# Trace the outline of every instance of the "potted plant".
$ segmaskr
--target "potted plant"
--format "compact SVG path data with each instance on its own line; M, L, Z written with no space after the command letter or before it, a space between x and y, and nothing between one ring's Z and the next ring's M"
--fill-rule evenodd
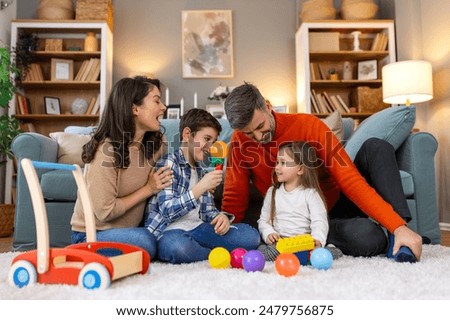
M331 80L338 80L339 78L337 73L335 69L333 68L329 69L328 71L330 79Z
M0 47L0 130L0 170L5 170L6 159L14 157L11 151L11 143L14 137L18 135L21 131L17 120L14 116L10 116L8 111L10 102L16 92L16 88L14 84L14 80L18 75L18 70L14 62L11 58L11 54L8 48L4 47ZM12 231L12 223L14 215L14 205L6 204L0 204L0 236L9 236ZM0 181L1 185L4 186L5 181ZM3 191L0 198L3 199Z

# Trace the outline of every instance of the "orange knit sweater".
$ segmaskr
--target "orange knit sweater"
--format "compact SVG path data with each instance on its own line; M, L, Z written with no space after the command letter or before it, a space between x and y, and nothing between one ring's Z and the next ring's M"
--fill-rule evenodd
M233 134L230 143L228 160L225 179L224 195L221 209L235 215L235 222L241 222L248 206L249 190L249 181L252 180L258 191L264 196L271 184L272 171L275 166L278 146L287 141L308 141L316 148L318 156L326 170L320 170L320 181L322 189L327 201L328 208L332 208L338 199L340 190L364 212L392 232L398 227L406 224L404 220L394 211L391 205L384 201L360 174L338 140L326 125L318 118L309 114L285 114L273 113L276 121L275 133L271 143L262 145L250 139L236 129Z

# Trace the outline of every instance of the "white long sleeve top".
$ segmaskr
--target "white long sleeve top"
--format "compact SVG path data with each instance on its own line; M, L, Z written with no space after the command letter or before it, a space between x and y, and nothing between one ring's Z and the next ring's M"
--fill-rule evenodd
M266 194L258 223L258 227L264 241L267 242L268 235L272 233L277 233L283 237L290 237L303 234L311 234L311 236L325 246L329 228L327 213L325 205L317 191L311 188L305 188L300 186L289 192L284 188L284 184L282 184L275 194L275 202L276 210L273 224L270 222L271 198L273 190L273 186L269 188Z

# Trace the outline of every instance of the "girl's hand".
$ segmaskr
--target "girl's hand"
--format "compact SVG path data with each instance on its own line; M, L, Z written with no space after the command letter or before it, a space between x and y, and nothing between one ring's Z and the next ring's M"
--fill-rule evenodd
M279 234L275 233L272 233L268 235L266 241L267 244L273 244L275 243L281 238Z
M219 214L211 221L211 225L214 225L214 229L216 233L216 234L223 235L227 233L230 227L230 223L228 217L223 214Z
M318 240L314 239L314 244L315 248L321 248L322 246L321 242Z
M173 178L173 172L168 166L164 166L157 170L154 168L150 171L149 176L147 182L145 186L149 192L149 196L157 193L163 189L171 185Z

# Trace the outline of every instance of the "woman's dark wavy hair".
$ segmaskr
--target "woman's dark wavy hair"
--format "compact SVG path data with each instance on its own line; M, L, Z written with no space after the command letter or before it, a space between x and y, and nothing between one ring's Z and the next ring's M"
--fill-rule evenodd
M160 81L156 79L151 79L140 76L132 78L124 78L118 81L114 86L109 96L107 104L104 110L98 127L89 142L83 146L82 159L84 163L90 163L94 158L99 145L109 138L113 147L114 159L114 167L119 168L125 168L129 166L129 147L133 141L136 132L135 119L133 113L133 105L141 106L144 99L154 87L160 88ZM151 160L154 153L161 148L163 140L163 132L158 131L156 132L147 131L143 137L142 146L145 158Z

